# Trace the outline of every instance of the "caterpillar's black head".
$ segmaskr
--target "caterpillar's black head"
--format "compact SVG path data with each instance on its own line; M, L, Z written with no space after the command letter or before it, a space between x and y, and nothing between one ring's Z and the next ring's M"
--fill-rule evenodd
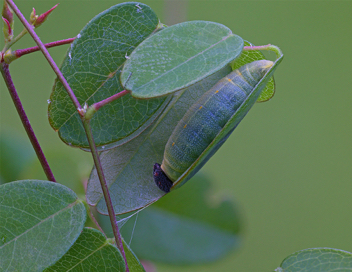
M170 192L170 188L172 187L173 183L166 175L162 169L161 168L160 164L156 163L154 165L153 172L154 180L157 186L163 191L167 193Z

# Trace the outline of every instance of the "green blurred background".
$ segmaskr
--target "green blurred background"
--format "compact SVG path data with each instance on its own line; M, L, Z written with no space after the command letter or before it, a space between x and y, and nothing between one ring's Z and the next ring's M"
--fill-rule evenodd
M352 251L352 102L352 15L352 1L190 1L143 1L153 8L163 22L169 25L186 20L205 20L219 22L229 27L235 33L256 45L274 44L280 47L285 55L284 60L275 73L276 85L276 94L272 100L255 106L223 146L201 171L213 180L216 192L220 198L231 198L238 203L244 216L243 247L220 261L202 266L174 267L158 264L158 271L273 271L286 256L298 250L315 247L330 247ZM73 187L74 182L88 175L92 164L90 154L65 146L47 123L47 104L55 76L42 56L37 52L11 64L10 71L32 125L56 175ZM109 7L122 1L61 1L59 6L46 23L37 30L44 43L75 36L92 17ZM18 137L25 146L29 144L4 83L0 79L0 130L2 137ZM28 19L32 6L40 14L54 5L55 1L15 1ZM15 178L43 178L42 172L34 167L29 167ZM55 61L60 64L68 46L50 49ZM29 35L19 42L14 49L35 46ZM18 33L22 28L16 19L14 33Z

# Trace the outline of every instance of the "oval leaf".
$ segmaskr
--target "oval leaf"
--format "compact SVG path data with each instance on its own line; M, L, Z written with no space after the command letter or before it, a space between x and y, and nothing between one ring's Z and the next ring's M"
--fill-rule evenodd
M175 126L193 103L223 77L231 72L230 66L226 66L215 74L188 88L174 94L170 103L154 125L145 131L139 136L126 144L104 152L100 152L100 159L108 185L116 214L120 214L139 209L157 200L165 194L155 184L153 178L153 165L157 162L162 161L165 146ZM107 214L107 210L98 177L94 168L89 179L87 190L87 202L91 205L96 206L100 213Z
M61 70L82 106L85 102L89 105L107 98L123 90L120 83L119 78L122 66L126 60L126 54L129 55L136 47L140 43L157 29L159 21L154 12L145 4L130 2L114 6L93 18L76 38L63 62ZM98 147L113 143L117 145L127 141L141 133L158 115L166 104L165 98L148 100L136 100L129 94L101 108L94 116L91 121L91 125L95 142ZM48 112L50 125L58 131L61 139L67 144L87 148L89 145L78 113L61 83L56 79L50 99Z
M40 271L53 264L65 254L76 240L82 231L86 218L86 211L83 203L79 200L74 192L62 185L47 181L27 180L13 182L0 186L0 270L3 271Z
M75 243L63 257L51 267L45 270L45 272L60 272L73 271L71 272L80 271L109 271L113 272L118 271L125 272L125 263L121 254L117 247L109 243L104 235L98 230L90 228L84 228L81 234Z
M192 21L174 25L163 30L150 37L139 45L126 62L121 75L121 82L126 89L131 90L134 97L143 98L149 98L162 96L185 88L214 73L239 56L243 47L243 42L242 38L232 33L230 29L223 25L217 23L204 21Z
M139 212L135 223L133 219L128 222L122 230L122 234L126 237L131 236L131 246L139 257L143 259L171 264L192 264L209 262L217 260L238 247L240 244L239 232L240 228L240 221L239 214L233 202L228 200L222 201L210 201L213 197L211 185L210 181L203 176L197 175L185 189L181 189L172 194L166 196L147 209Z
M296 252L284 259L281 265L274 271L279 272L300 272L323 271L351 271L352 267L352 253L345 251L337 249L329 248L313 248L311 249L307 249Z
M249 50L251 51L242 51L241 55L235 60L231 63L231 66L233 70L237 69L246 64L257 60L261 60L266 59L264 55L259 51L253 50ZM264 89L262 90L257 102L264 102L269 100L274 96L275 90L275 86L274 77L271 77L268 82ZM253 46L252 44L247 41L244 41L244 46Z

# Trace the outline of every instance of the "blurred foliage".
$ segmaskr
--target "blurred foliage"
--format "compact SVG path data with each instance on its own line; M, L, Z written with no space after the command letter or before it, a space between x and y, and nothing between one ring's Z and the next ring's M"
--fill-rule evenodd
M205 176L198 173L186 186L166 195L155 203L143 210L118 217L120 224L121 232L139 258L157 262L179 265L190 264L198 264L215 261L223 257L232 250L239 248L242 223L242 216L233 200L213 194L211 181ZM97 215L98 221L109 237L113 236L108 216Z

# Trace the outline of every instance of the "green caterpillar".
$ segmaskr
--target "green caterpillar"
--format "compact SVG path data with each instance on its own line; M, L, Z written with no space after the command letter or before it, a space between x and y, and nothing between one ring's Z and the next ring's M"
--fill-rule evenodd
M208 91L201 96L196 103L192 105L176 126L166 145L162 164L155 163L153 174L156 185L165 192L169 192L174 182L186 171L213 140L230 118L242 104L268 70L272 67L273 62L266 60L260 60L247 64L232 72L216 84Z

